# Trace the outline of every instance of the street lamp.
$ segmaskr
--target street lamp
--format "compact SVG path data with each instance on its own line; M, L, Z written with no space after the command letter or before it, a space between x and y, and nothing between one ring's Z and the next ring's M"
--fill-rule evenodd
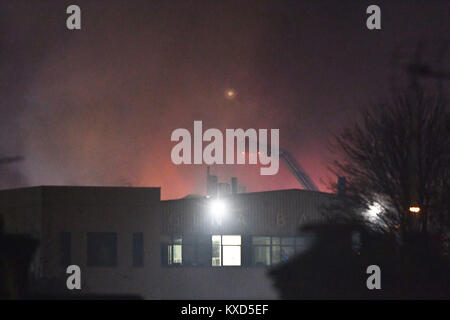
M409 208L409 212L413 213L414 214L419 214L421 210L422 209L418 206L410 206Z

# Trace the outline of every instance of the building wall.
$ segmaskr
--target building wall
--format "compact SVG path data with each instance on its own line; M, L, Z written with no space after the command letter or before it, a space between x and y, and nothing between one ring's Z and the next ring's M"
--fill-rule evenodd
M163 227L163 242L168 240L173 234L178 236L199 234L210 235L216 234L220 235L233 234L247 237L252 235L265 236L295 236L302 225L322 221L321 208L336 197L331 194L299 190L280 190L278 191L238 194L220 198L226 205L226 213L220 225L214 222L208 203L213 200L201 197L162 201ZM167 275L167 281L162 293L163 297L210 299L276 299L278 295L273 286L272 281L267 275L268 269L263 267L257 267L244 265L240 267L202 267L180 266L167 266L162 272Z
M37 187L35 188L4 190L0 190L0 217L3 221L4 232L11 234L25 234L30 235L33 239L40 240L42 233L42 209L42 192L41 188ZM36 276L42 276L43 273L41 260L42 256L40 247L36 253L32 262L31 269L32 274Z
M221 198L226 205L226 214L220 227L214 223L208 204L211 199L203 198L197 198L162 201L163 225L163 234L170 234L203 233L210 234L228 234L269 235L296 235L299 227L307 223L314 223L322 221L321 207L329 203L336 197L332 194L292 189L263 192L238 194Z
M212 223L203 199L185 199L160 202L160 188L68 187L36 187L0 191L0 211L5 221L5 231L9 233L27 233L39 240L41 244L34 266L38 276L59 279L59 285L65 290L66 266L61 264L60 232L71 232L71 263L80 266L82 275L82 294L90 293L119 295L128 294L139 295L147 299L274 299L278 296L266 274L268 269L259 267L170 267L162 265L161 244L171 234L199 233L206 234L287 235L294 235L301 223L319 219L318 206L330 195L297 190L290 190L244 194L227 199L230 210L228 218L221 227ZM117 232L117 265L113 267L93 267L87 265L87 232ZM132 267L132 238L134 232L142 232L144 236L144 267Z
M61 232L71 232L71 263L80 266L82 275L82 293L111 294L137 294L154 298L152 278L147 275L158 273L160 257L159 235L161 230L160 209L160 188L120 188L98 187L37 187L12 190L0 191L0 209L5 221L5 233L15 233L30 234L41 242L37 258L40 271L39 277L58 279L63 290L65 286L66 272L67 266L61 263L61 247L60 236ZM95 267L87 265L87 232L117 232L117 267ZM142 232L144 236L144 267L132 267L132 236L134 232Z
M163 269L164 284L161 289L161 299L229 299L238 300L253 299L257 300L264 299L277 299L278 295L273 286L272 282L267 275L267 269L262 268L222 267L178 267Z

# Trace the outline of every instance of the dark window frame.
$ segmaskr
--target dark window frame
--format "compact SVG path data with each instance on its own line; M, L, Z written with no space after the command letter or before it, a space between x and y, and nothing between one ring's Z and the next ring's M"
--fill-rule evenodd
M132 236L132 266L137 268L140 267L144 267L145 262L144 245L144 236L143 232L134 232Z
M60 233L60 254L61 252L60 258L60 262L63 267L67 267L67 266L71 265L72 257L72 237L71 232L67 232L65 231Z

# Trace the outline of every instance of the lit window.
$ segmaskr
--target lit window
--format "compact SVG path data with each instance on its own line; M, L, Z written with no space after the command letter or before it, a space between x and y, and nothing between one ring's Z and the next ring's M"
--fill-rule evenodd
M221 236L215 235L216 236L212 236L212 266L221 266Z
M173 242L168 245L168 263L169 265L178 264L182 264L182 238L180 237L175 237L171 240Z
M241 235L226 235L222 236L218 235L212 235L212 266L241 266Z

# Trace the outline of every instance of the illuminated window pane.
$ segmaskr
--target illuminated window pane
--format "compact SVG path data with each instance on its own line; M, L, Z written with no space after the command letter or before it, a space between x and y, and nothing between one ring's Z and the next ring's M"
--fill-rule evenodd
M253 264L256 265L263 265L267 266L270 265L270 246L257 246L253 248Z
M173 263L176 264L181 264L182 262L182 246L180 245L173 245Z
M226 235L222 236L222 245L241 245L241 236L239 235Z
M272 244L275 245L279 245L280 243L280 238L278 237L272 237Z
M212 236L212 266L221 266L221 236L217 235L213 235L215 236Z
M241 247L239 246L223 246L223 266L240 266L241 264Z

